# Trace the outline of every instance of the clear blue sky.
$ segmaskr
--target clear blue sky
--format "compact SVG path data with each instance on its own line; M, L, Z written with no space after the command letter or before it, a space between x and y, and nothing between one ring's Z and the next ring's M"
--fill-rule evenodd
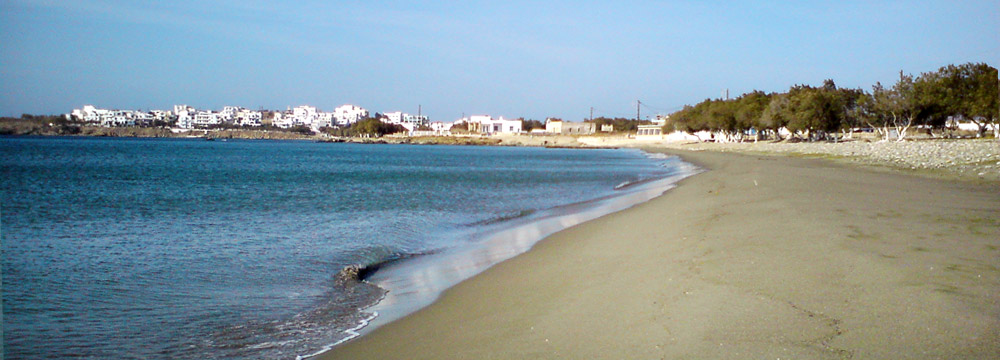
M710 97L717 98L728 88L732 97L751 90L786 91L792 84L820 84L829 77L842 87L870 88L874 82L892 83L900 70L917 75L951 63L984 62L996 67L1000 61L1000 1L840 1L743 3L695 1L537 2L486 2L296 1L238 0L216 1L0 0L0 115L66 113L85 104L120 109L167 109L178 103L216 110L227 104L275 110L307 103L328 111L348 102L377 112L400 111L416 113L419 104L432 120L453 121L464 113L540 119L551 116L577 121L587 117L592 106L596 115L634 117L636 98L646 104L642 114L667 113Z

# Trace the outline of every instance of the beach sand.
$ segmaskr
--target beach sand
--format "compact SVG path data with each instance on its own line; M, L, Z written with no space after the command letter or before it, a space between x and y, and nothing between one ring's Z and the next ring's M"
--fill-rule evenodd
M321 359L423 359L582 358L670 359L687 358L802 358L813 359L878 358L997 358L1000 353L1000 185L937 180L890 172L868 170L822 160L706 152L676 152L689 161L711 170L682 181L678 187L649 202L564 230L538 243L531 251L500 264L446 291L435 304L320 355Z

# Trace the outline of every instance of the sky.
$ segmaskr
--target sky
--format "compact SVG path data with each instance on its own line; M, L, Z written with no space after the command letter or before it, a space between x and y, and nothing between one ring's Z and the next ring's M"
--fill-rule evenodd
M782 92L797 84L821 85L824 79L833 79L839 87L870 89L875 82L894 83L901 71L915 75L951 64L984 62L996 67L1000 64L1000 1L631 1L457 2L204 0L148 1L80 0L0 0L0 116L67 113L86 104L113 109L171 109L176 103L217 110L228 105L279 110L307 104L328 112L343 104L357 104L373 112L420 112L434 121L453 121L465 115L486 115L543 120L549 116L578 121L594 116L635 118L638 99L640 115L667 114L708 98L733 97L751 91Z

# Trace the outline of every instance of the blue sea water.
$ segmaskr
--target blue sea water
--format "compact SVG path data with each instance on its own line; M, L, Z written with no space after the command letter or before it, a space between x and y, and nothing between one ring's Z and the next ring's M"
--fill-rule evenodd
M414 301L393 296L392 288L406 288L406 276L455 259L456 253L469 254L516 240L523 252L533 243L523 243L526 224L545 224L546 219L582 212L627 193L620 185L686 175L692 170L675 158L652 158L636 150L597 150L491 147L331 144L291 141L208 141L183 139L69 138L1 137L0 142L0 233L2 237L3 347L5 358L291 358L315 353L351 335L353 329L375 317L369 306L378 302L382 313L412 311ZM390 271L379 271L371 282L341 281L337 274L347 265L379 263L398 258ZM489 251L480 268L506 258ZM537 238L558 230L558 226L528 232ZM459 280L480 270L459 273Z

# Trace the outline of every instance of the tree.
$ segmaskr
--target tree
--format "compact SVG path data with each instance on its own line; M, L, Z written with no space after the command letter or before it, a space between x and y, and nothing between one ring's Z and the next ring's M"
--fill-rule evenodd
M759 122L762 128L771 131L780 141L780 129L786 127L788 123L788 117L789 98L788 94L778 94L771 97L771 99L767 106L763 111Z
M530 119L526 120L522 118L519 119L522 120L522 127L523 131L529 132L533 129L539 128L540 129L545 129L545 124L538 120Z
M584 122L591 122L595 124L595 128L599 130L602 125L613 125L614 131L617 132L633 132L638 130L638 125L644 125L652 123L647 120L638 120L619 117L615 118L598 117L591 120L584 120Z
M346 130L350 136L363 137L380 137L384 135L406 131L406 129L400 125L396 124L390 124L384 123L378 119L374 118L367 118L354 123Z
M708 116L707 121L709 129L722 133L722 141L730 142L738 140L739 127L736 119L735 106L735 101L729 101L719 100L711 101L708 108Z
M864 113L861 104L862 99L866 96L865 92L861 89L845 89L841 88L836 90L836 101L839 108L841 118L840 127L844 137L851 137L853 133L854 128L862 127L864 123Z
M769 105L772 95L757 90L743 95L737 99L737 107L735 113L737 127L743 131L755 130L754 142L759 139L760 131L763 127L761 122L762 114Z
M869 100L862 102L864 106L869 108L865 111L870 115L866 119L871 127L878 129L885 141L890 140L891 128L897 133L896 141L904 141L907 130L915 124L922 106L918 97L917 89L912 75L905 75L900 70L900 78L892 88L885 88L879 81L875 84Z
M940 85L934 88L937 100L941 101L945 112L956 115L973 122L978 126L977 136L982 137L988 125L993 123L995 136L1000 133L997 129L1000 104L997 69L983 63L968 63L958 66L950 65L940 68L936 82Z
M787 110L788 120L787 127L793 134L802 133L810 140L821 137L826 137L829 133L840 129L840 123L841 119L836 101L835 90L832 80L828 80L823 88L814 88L806 85L796 86L789 90L789 104Z

